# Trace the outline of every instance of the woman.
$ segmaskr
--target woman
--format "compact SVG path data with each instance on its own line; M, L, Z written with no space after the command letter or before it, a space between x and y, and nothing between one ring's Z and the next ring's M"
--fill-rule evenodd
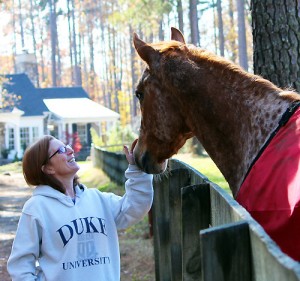
M113 281L120 280L120 259L117 230L127 227L139 221L150 209L153 196L152 180L153 176L140 171L134 163L132 152L134 143L130 151L124 146L124 150L129 166L124 175L128 178L125 184L126 194L122 197L109 193L100 192L96 189L89 189L78 182L77 172L80 168L75 160L73 149L68 145L51 136L44 136L25 151L23 159L23 172L26 182L32 186L36 186L30 199L25 203L19 223L11 254L8 261L8 270L13 281L35 280L62 281L85 280L94 281L98 280Z

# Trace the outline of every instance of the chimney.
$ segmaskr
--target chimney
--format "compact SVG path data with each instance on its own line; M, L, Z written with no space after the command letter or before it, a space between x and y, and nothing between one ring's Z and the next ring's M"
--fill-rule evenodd
M24 49L23 49L22 53L17 55L15 60L16 66L16 74L23 73L27 74L29 78L36 87L39 87L38 79L37 60L35 54L28 53L28 51Z

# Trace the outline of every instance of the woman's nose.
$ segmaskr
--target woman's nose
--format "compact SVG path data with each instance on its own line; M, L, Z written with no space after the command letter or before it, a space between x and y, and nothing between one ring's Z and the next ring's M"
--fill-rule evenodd
M69 145L66 146L67 150L68 155L69 154L74 153L74 152L73 148Z

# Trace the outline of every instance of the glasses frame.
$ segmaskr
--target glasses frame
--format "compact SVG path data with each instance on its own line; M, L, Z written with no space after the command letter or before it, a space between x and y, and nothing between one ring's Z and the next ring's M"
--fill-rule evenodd
M69 144L66 145L61 147L52 154L48 159L49 160L54 156L57 154L62 154L67 152L69 150L67 149L72 149L72 146Z

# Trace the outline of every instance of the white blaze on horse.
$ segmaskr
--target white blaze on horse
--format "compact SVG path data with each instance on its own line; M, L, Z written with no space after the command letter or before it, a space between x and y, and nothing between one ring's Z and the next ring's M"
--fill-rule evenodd
M220 57L192 45L186 44L183 36L179 30L172 28L171 41L148 44L134 35L134 45L139 55L146 63L146 68L136 88L136 95L140 101L142 117L139 138L134 150L136 164L147 173L160 173L165 171L167 160L179 150L189 137L196 136L229 183L232 192L237 201L244 206L278 244L283 251L295 259L300 261L300 187L299 162L300 149L299 106L300 96L292 91L284 91L265 79L246 72L238 66Z

